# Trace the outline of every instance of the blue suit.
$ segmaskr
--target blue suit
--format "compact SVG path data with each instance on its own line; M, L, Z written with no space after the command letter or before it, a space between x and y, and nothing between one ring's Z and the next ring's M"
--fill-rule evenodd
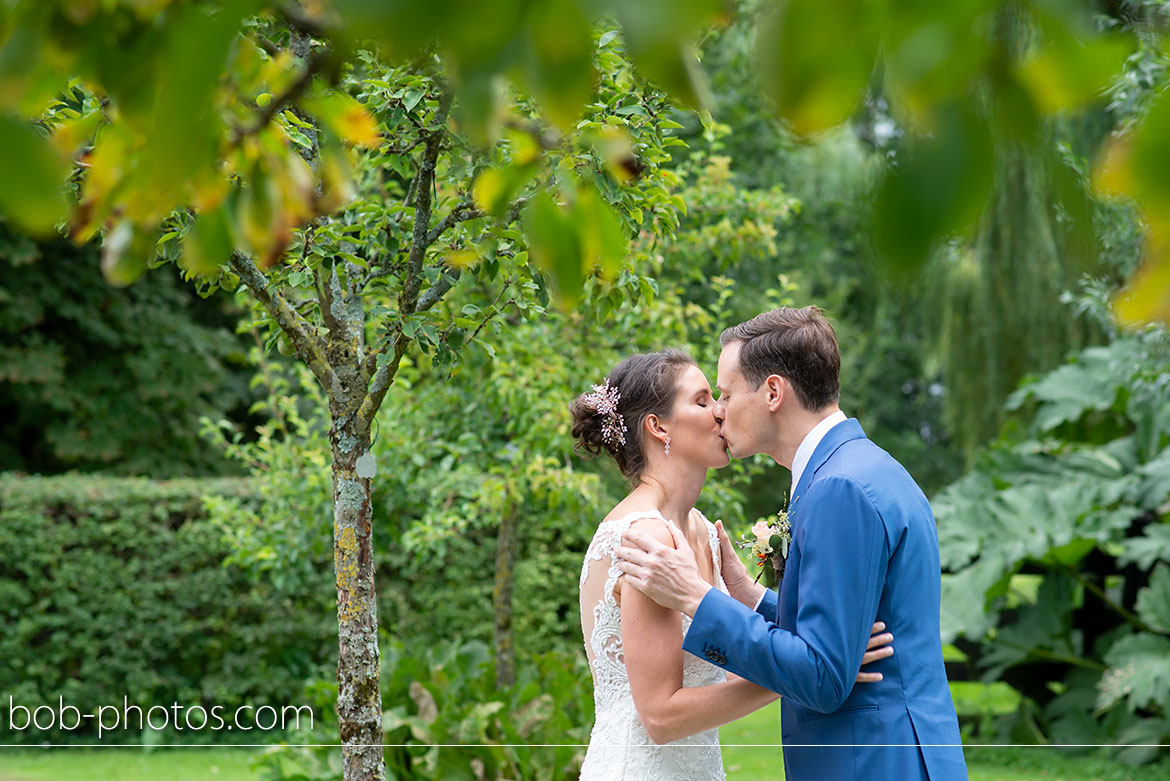
M716 589L710 590L697 610L682 648L782 695L782 733L786 776L793 780L882 779L948 781L967 778L956 715L946 679L940 640L940 569L936 525L928 501L903 466L867 439L855 418L833 426L819 443L791 496L792 541L779 594L769 590L755 612ZM894 655L865 669L884 674L881 683L854 684L874 621L883 621L894 636Z

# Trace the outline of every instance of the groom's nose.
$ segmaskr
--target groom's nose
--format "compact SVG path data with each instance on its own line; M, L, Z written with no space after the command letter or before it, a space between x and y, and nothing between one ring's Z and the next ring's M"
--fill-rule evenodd
M717 401L713 409L713 414L717 423L721 426L725 417L725 411L723 403Z

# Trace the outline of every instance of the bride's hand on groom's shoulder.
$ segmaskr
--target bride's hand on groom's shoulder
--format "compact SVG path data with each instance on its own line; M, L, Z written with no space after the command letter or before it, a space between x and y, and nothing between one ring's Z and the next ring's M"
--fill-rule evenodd
M736 553L734 546L724 528L722 520L716 520L715 525L718 533L720 557L720 568L723 579L730 595L735 599L750 608L754 609L765 588L753 580L742 561Z

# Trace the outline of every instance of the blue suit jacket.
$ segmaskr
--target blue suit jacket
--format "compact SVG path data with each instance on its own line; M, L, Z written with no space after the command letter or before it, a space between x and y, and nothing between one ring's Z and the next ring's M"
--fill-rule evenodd
M713 588L701 602L682 648L782 695L782 733L786 776L796 781L875 778L950 780L967 778L957 721L942 661L939 620L941 574L935 521L927 499L904 468L867 438L855 418L835 425L820 442L793 493L789 510L793 537L779 594L769 590L755 612ZM866 668L884 675L880 683L854 685L874 620L884 621L894 636L895 655Z

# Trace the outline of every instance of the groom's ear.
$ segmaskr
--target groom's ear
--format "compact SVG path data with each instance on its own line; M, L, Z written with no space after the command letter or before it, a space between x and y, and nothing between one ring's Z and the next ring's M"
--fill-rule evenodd
M789 383L783 377L774 374L767 377L764 382L766 395L765 398L769 411L774 412L778 411L781 405L789 393L790 389Z

